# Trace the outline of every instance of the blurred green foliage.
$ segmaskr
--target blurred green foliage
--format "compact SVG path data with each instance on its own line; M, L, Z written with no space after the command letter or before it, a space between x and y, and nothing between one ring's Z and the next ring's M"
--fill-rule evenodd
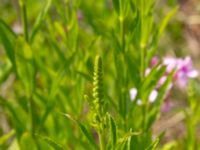
M164 73L166 68L156 65L152 70L149 75L145 76L145 70L149 65L152 58L157 52L161 37L166 28L169 21L175 14L178 8L173 1L169 2L171 6L170 10L161 17L155 0L101 0L97 1L91 0L47 0L41 1L37 0L18 1L2 0L0 7L1 16L0 23L0 81L1 87L6 86L8 88L1 90L0 101L0 105L6 116L10 130L8 133L0 133L0 149L20 149L24 150L33 149L75 149L79 150L84 149L156 149L159 147L163 134L154 138L152 134L152 126L159 116L161 104L162 104L169 84L170 83L174 72L169 75L163 86L159 89L159 93L155 103L149 103L148 98L149 94L155 87L159 79ZM100 121L98 125L105 126L100 130L94 125L93 118L94 114L88 101L100 100L93 95L92 86L94 61L96 55L102 56L102 68L103 78L99 85L104 96L103 100L105 104L97 107L103 107L106 111L104 115L99 118L105 121ZM142 99L143 105L138 107L137 101L131 102L129 95L129 90L132 86L140 89L137 98ZM186 143L189 149L193 149L194 142L193 132L192 128L196 122L192 123L188 122L188 138ZM173 30L171 30L174 37L179 36L179 34L173 34ZM89 100L85 100L84 95L86 94ZM194 113L193 107L191 102L192 112ZM100 77L94 75L94 79Z

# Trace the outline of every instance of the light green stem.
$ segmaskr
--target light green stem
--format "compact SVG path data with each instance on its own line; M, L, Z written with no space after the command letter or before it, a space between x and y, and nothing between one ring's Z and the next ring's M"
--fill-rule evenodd
M105 142L104 135L103 133L99 132L99 138L100 146L100 150L106 150Z
M140 67L141 71L140 69L141 77L142 82L144 78L144 72L145 64L144 60L145 61L144 59L145 55L145 51L144 47L141 47L141 69Z
M23 4L21 6L21 13L22 21L23 25L24 37L27 43L28 41L29 43L29 40L28 28L27 15L26 6L27 5Z

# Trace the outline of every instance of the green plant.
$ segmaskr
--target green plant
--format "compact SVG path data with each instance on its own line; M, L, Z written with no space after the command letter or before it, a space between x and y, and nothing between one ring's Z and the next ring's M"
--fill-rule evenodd
M152 127L159 117L161 107L167 94L170 85L176 72L176 68L166 75L167 66L160 61L151 67L152 58L158 54L163 55L158 49L161 38L169 21L179 8L175 7L164 16L159 16L159 3L155 0L101 0L97 1L91 0L48 0L42 1L18 0L19 9L16 14L7 12L8 18L4 17L0 18L0 51L1 55L0 66L0 106L6 119L3 123L9 127L9 131L0 130L0 149L66 149L98 149L102 150L111 149L115 150L134 149L154 150L166 146L161 143L164 133L155 136L152 131ZM199 143L193 134L195 131L193 127L197 124L198 117L196 107L195 97L189 91L191 115L189 111L185 111L188 128L186 140L182 145L192 149ZM21 19L21 34L16 31L11 23ZM130 90L133 86L137 91L134 98L130 99ZM154 100L150 101L150 95L156 88L157 94ZM167 79L158 87L160 80L164 75ZM174 148L179 144L175 141ZM7 9L7 4L2 8ZM146 73L149 68L150 72Z

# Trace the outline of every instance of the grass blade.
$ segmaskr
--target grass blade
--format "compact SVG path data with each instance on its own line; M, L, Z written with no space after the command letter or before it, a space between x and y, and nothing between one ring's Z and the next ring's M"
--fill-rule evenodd
M64 114L64 116L76 123L84 135L87 139L90 144L96 149L98 149L98 148L94 140L94 139L87 129L86 129L84 125L82 124L77 120L73 118L68 114Z
M33 41L35 36L39 30L41 26L41 25L45 18L48 12L48 11L50 8L52 0L48 0L45 2L45 6L42 10L37 18L33 28L32 33L30 39L31 43Z

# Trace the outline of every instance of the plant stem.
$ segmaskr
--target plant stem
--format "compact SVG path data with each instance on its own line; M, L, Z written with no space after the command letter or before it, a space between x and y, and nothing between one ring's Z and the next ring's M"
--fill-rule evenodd
M120 16L119 21L120 19L120 29L121 43L121 49L124 55L125 51L125 39L124 26L124 16Z
M32 136L34 137L34 123L33 110L33 102L32 97L31 95L29 99L28 97L29 101L29 113L30 121L31 129L30 127L31 132L30 130Z
M100 146L100 150L105 150L106 149L105 146L105 141L103 133L102 134L100 130L99 134L99 138Z
M27 43L28 42L29 42L28 28L27 17L26 5L24 4L22 4L21 7L21 11L22 21L23 25L24 37Z
M144 69L145 65L144 61L145 53L145 49L142 45L141 50L141 69L140 67L141 71L140 69L141 77L141 81L143 81L144 77Z
M142 108L142 111L143 115L142 113L143 118L142 122L143 132L145 132L146 128L146 116L147 108L146 110L147 106L145 104Z
M119 17L120 33L120 47L122 54L121 52L122 58L122 63L126 63L125 51L126 47L125 39L124 22L125 18L123 6L123 1L121 0L119 1L120 5L120 12ZM124 122L125 122L126 116L127 107L126 104L126 92L127 86L126 82L127 76L127 70L126 65L123 71L120 78L122 79L121 86L123 87L121 91L121 96L122 94L121 100L121 104L120 106L123 113L122 112ZM124 125L124 129L126 128Z

